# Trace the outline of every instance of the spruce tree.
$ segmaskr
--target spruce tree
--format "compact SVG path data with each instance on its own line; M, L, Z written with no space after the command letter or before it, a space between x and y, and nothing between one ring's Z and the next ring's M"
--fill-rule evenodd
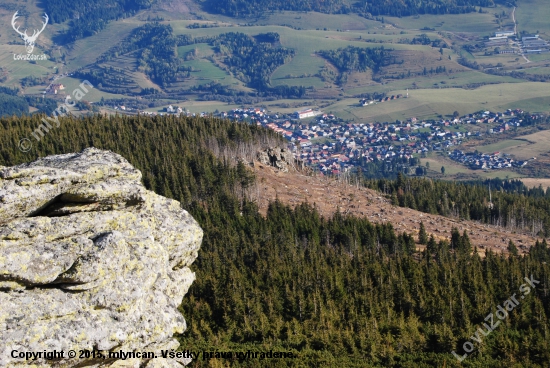
M428 238L425 227L422 221L421 221L420 225L419 236L419 243L425 245L428 243Z
M518 250L513 241L510 238L507 249L510 254L514 256L517 256L518 254Z

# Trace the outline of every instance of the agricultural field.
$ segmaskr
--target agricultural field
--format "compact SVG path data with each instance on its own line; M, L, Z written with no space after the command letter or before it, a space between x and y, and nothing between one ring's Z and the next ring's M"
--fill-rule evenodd
M269 12L256 19L239 19L204 13L198 5L188 1L178 5L173 2L160 1L154 7L127 18L112 22L102 31L69 45L56 45L54 35L66 28L66 24L50 24L36 46L49 50L56 60L34 64L10 62L11 51L23 45L7 45L18 39L13 31L0 33L0 63L6 76L3 85L18 86L22 78L29 75L50 78L57 73L68 73L87 68L101 55L124 40L134 29L143 25L150 19L159 19L162 24L170 24L174 35L215 36L229 32L241 32L251 36L274 31L281 36L278 45L295 50L295 55L271 74L269 80L270 87L284 86L307 87L306 95L295 103L279 103L275 101L261 101L258 105L284 109L283 105L295 110L306 105L322 106L323 111L339 114L343 118L361 122L402 120L412 117L420 119L435 119L447 116L456 110L463 114L480 110L500 110L516 108L537 112L550 112L550 90L545 83L536 83L513 77L489 74L458 64L460 56L483 65L501 65L508 70L517 70L530 75L549 75L550 55L530 55L531 64L517 55L490 55L477 51L470 53L462 46L483 42L483 38L494 35L495 31L513 28L512 7L498 5L475 13L463 14L429 15L367 19L354 14L327 14L291 11ZM199 85L218 83L238 93L252 94L256 92L226 68L212 46L205 43L177 47L176 51L183 67L192 67L188 77L166 86L165 92L178 93ZM321 50L334 50L347 46L391 48L395 63L383 66L377 74L371 70L347 73L341 81L337 76L344 74L317 53ZM142 67L138 69L137 51L134 55L120 55L102 65L125 70L119 76L134 81L128 91L134 93L146 88L162 90L161 86L151 81ZM548 12L541 0L522 0L515 13L520 31L538 32L544 37ZM358 95L376 92L390 95L409 94L409 98L363 107L357 106ZM125 97L96 89L89 97L95 101L104 98ZM409 43L420 36L445 47ZM20 5L32 13L41 11L34 1ZM9 24L11 11L0 9L0 19ZM46 85L27 88L27 94L40 93ZM321 70L333 72L331 78L321 77ZM188 94L190 103L201 96ZM216 107L228 105L220 102L211 102ZM71 86L78 81L64 78ZM6 1L21 6L14 0Z
M512 106L521 106L516 103L518 94L524 97L524 103L532 102L530 111L546 111L550 109L550 90L545 83L527 82L523 83L508 83L487 85L471 90L460 88L428 88L412 90L392 90L392 94L409 94L409 98L403 98L362 107L358 103L357 99L348 98L335 102L324 109L330 111L346 119L353 119L360 122L387 121L404 120L414 117L421 119L444 117L456 111L462 114L483 110L503 111Z
M516 17L518 24L518 32L524 31L527 33L539 33L543 38L550 39L550 24L548 20L550 17L550 9L546 0L522 0L516 10Z
M474 13L451 15L431 15L431 14L397 18L395 17L384 17L385 22L390 24L397 28L412 30L420 30L424 28L431 28L438 31L464 33L467 34L488 34L494 32L498 29L495 19L494 14L503 12L501 10L509 11L510 8L503 8L499 6L495 8L485 9L486 13Z
M550 74L550 67L544 66L542 67L526 68L521 71L528 74L541 74L545 75Z
M203 112L208 113L213 113L217 111L227 111L240 107L237 105L233 105L225 103L218 101L183 101L179 102L174 100L172 103L168 104L158 107L147 109L145 111L152 112L162 112L170 105L180 107L191 113L199 114Z
M266 15L265 17L256 21L254 25L282 25L291 26L298 29L307 29L312 30L319 29L351 31L370 31L375 32L385 28L384 25L377 21L371 20L352 14L326 14L314 12L302 12L288 11L286 12L278 12Z
M550 54L549 52L545 52L547 53L533 54L528 55L529 60L532 62L550 62Z
M512 155L518 159L523 160L530 159L534 157L538 158L542 155L550 153L550 145L547 143L550 142L550 130L546 130L532 134L521 136L511 140L504 140L494 144L476 147L479 151L486 152L491 152L498 151Z
M108 93L101 91L96 88L92 89L88 89L88 91L83 99L90 102L99 102L103 96L105 99L129 97L115 94ZM82 81L81 80L69 77L61 78L58 83L63 83L65 87L64 94L70 94L79 87Z
M27 61L19 60L14 60L13 54L19 54L25 51L23 45L0 45L0 66L5 73L7 78L3 84L9 86L18 85L21 79L30 76L39 78L52 75L55 73L55 64L48 60L42 61L37 61L34 64Z
M106 52L120 42L130 34L132 30L143 24L135 19L126 19L117 22L113 22L108 24L105 30L94 35L77 41L69 47L63 50L66 54L66 61L67 69L74 70L81 68L95 62L99 56Z

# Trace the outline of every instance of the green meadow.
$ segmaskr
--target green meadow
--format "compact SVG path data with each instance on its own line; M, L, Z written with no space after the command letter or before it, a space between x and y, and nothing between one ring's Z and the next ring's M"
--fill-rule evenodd
M21 79L29 76L38 77L52 76L55 72L55 63L48 60L32 62L23 60L14 60L14 54L26 53L23 45L0 45L0 66L6 73L7 78L3 84L9 86L17 85ZM42 52L37 46L35 49L34 54L38 54Z
M518 137L515 139L500 141L496 143L488 145L475 147L479 150L485 152L489 152L498 151L510 154L519 159L525 160L534 157L538 157L542 155L547 155L550 150L550 146L548 145L548 141L550 138L550 131L546 130L535 133Z
M127 98L128 96L119 95L115 94L107 93L95 88L90 89L86 84L85 86L88 91L83 99L84 100L92 102L99 102L103 96L105 99L112 98ZM62 78L58 83L62 83L65 87L64 93L72 96L73 92L78 88L80 88L81 80L69 77Z
M432 88L409 90L409 98L403 98L371 105L365 107L359 106L357 99L351 98L343 99L332 104L324 109L338 114L344 118L357 120L362 122L369 121L391 121L407 119L413 117L420 119L436 118L450 114L455 110L462 114L483 110L503 111L508 108L523 108L525 102L529 101L531 107L530 111L550 111L550 89L545 83L529 82L521 83L507 83L487 85L474 89L452 88ZM406 95L407 90L394 90L391 94L401 94ZM521 104L518 100L518 96L522 96Z
M543 0L521 0L517 9L516 10L516 18L518 25L518 32L524 31L528 33L537 33L537 32L547 39L550 35L550 24L548 21L550 18L550 7L547 1Z
M144 24L134 19L126 19L116 22L109 23L105 30L92 36L76 41L71 47L66 49L68 69L73 70L83 67L95 62L97 58L119 43L130 34L133 29Z
M507 12L509 8L496 7L498 8L485 8L486 13L449 14L443 15L431 15L431 14L397 18L395 17L384 17L386 23L389 23L396 27L410 30L414 29L419 30L423 28L432 28L438 31L442 31L466 33L491 33L498 30L494 15L496 13L501 13L503 9Z

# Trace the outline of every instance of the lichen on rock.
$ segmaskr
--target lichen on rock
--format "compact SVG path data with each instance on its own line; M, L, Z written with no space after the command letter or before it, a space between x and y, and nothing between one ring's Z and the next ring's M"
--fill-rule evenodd
M132 359L134 366L177 367L189 361L160 359L160 350L177 348L178 344L173 335L185 332L186 322L177 309L195 277L189 267L197 257L203 234L195 220L175 201L160 196L145 189L141 183L141 173L120 156L112 152L89 148L79 153L51 156L26 164L0 169L0 366L70 367L75 366L119 366L120 362L114 359L68 359L68 350L143 352L157 352L158 359ZM20 352L65 351L65 358L53 360L40 359L28 361L10 356L13 349Z

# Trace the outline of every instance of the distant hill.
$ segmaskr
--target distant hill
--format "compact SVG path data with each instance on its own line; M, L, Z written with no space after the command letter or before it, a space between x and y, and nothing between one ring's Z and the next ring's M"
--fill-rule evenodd
M204 237L199 256L193 266L197 278L180 308L187 319L188 331L178 338L182 346L192 351L287 352L297 358L196 359L192 366L201 368L230 365L235 367L459 367L451 351L468 358L467 365L479 367L507 367L522 361L517 367L546 367L550 357L549 338L543 333L550 328L549 277L550 252L546 240L539 241L521 256L513 243L509 241L510 257L488 251L483 258L479 253L478 231L499 243L499 229L456 219L444 219L391 205L380 193L301 174L276 172L265 166L252 173L247 166L257 149L277 145L281 140L273 132L254 125L207 118L101 116L95 115L79 120L72 117L60 118L60 128L54 128L38 142L28 134L40 124L41 116L0 119L0 165L11 165L28 161L32 157L71 152L94 146L124 155L130 163L142 172L144 185L159 194L178 200L204 230ZM482 344L483 354L465 354L464 343L485 337L484 319L503 309L504 299L519 289L517 296L521 302L498 329ZM513 199L515 209L524 209L527 225L534 208L525 205L535 198L499 192L496 206ZM424 226L435 235L417 248L415 228ZM414 192L416 198L436 203L445 199L432 192ZM28 135L35 146L25 154L16 147L20 139ZM384 186L406 192L408 180L385 181ZM471 192L473 188L451 183L453 191ZM525 275L541 283L526 290ZM535 203L548 209L548 199L538 197ZM330 208L334 215L322 216L320 212ZM284 205L283 198L295 204L294 208ZM2 245L13 241L3 234ZM438 183L422 180L426 188ZM519 235L506 232L501 237L515 237ZM509 212L503 209L502 216L509 219ZM246 157L236 163L234 157ZM336 203L343 209L335 211ZM500 212L495 206L494 217Z
M353 3L342 0L293 0L289 1L277 0L208 0L203 4L206 11L237 17L258 16L267 11L283 10L292 11L315 11L325 13L356 13L377 16L383 15L400 16L406 16L420 14L455 14L472 12L477 11L476 7L490 7L497 3L504 3L504 0L423 0L419 1L411 0L399 0L361 1Z
M43 6L50 17L50 22L55 23L62 23L69 20L69 28L65 34L66 41L71 42L81 38L90 36L102 30L110 21L128 16L134 14L137 10L150 7L152 0L98 0L94 1L82 0L44 0Z

